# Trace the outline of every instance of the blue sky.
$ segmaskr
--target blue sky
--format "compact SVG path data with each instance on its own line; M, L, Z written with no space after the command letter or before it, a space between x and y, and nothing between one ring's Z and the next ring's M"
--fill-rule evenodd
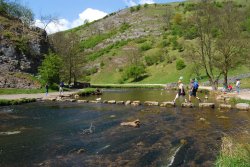
M18 0L23 4L31 8L35 15L36 21L36 26L42 27L42 24L39 19L41 15L51 15L56 16L60 18L59 25L55 25L55 23L51 23L48 27L47 32L52 33L59 31L65 30L71 28L81 25L86 20L92 21L104 17L106 14L114 12L127 7L132 6L139 4L149 3L164 3L181 1L183 0Z

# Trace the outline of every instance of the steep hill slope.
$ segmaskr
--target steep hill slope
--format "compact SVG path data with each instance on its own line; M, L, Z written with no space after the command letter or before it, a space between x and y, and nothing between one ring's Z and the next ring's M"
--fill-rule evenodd
M32 28L25 25L19 20L6 15L0 13L0 88L31 88L40 87L40 84L33 80L31 74L36 74L39 66L43 59L43 54L48 53L49 47L49 43L46 36L46 32L38 28Z
M100 20L90 23L84 25L71 30L54 34L51 38L55 40L61 36L75 36L76 40L75 42L78 48L78 54L83 55L87 62L81 66L86 75L79 79L87 81L89 80L93 83L121 83L126 82L153 83L160 83L175 82L179 76L183 76L186 81L191 77L197 77L194 66L191 64L192 60L183 58L185 53L185 43L190 42L195 44L195 39L197 35L197 31L193 25L189 23L191 13L195 10L196 4L193 0L179 3L146 5L133 7L116 12ZM137 80L122 80L124 70L135 61L145 65L147 74ZM236 75L240 73L246 73L250 70L244 66L230 72L231 75ZM240 8L245 8L250 4L243 0L235 4ZM184 65L180 68L176 67L176 63L182 60L184 61ZM200 70L200 77L205 80L204 71ZM222 5L222 2L216 2L215 5ZM54 43L55 47L58 44Z

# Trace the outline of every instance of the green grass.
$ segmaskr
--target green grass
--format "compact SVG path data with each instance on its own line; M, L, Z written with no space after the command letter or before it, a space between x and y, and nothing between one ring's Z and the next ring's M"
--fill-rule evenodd
M245 103L250 104L250 100L246 100L237 98L231 98L229 102L232 104L234 104L234 105L238 103Z
M4 88L6 89L1 88L0 91L0 95L9 94L32 94L41 93L45 93L45 89L25 89L9 88ZM55 92L55 90L49 90L49 92Z
M85 96L90 95L95 92L96 88L87 88L80 90L77 94L80 96Z
M241 88L250 88L250 78L244 78L246 79L242 79L241 82Z
M27 103L34 102L37 100L33 98L29 99L23 98L25 99L10 100L4 99L0 99L0 106L17 105Z
M217 167L250 167L250 145L249 140L247 142L247 138L248 139L250 138L246 136L244 141L238 139L239 138L237 135L237 139L233 138L229 137L223 137L222 139L222 143L220 155L217 158L215 165Z

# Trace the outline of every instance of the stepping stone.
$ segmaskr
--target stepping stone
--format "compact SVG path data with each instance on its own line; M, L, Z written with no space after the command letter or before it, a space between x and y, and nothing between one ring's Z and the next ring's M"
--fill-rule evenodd
M124 101L117 101L116 104L124 104Z
M193 108L194 106L194 104L192 103L182 103L181 106L185 108Z
M141 102L139 101L134 101L130 104L133 106L137 106L141 105Z
M232 105L226 104L220 104L219 107L221 109L231 109L232 107Z
M131 103L131 101L129 100L125 102L125 105L130 105Z
M102 104L103 103L108 103L108 101L107 100L103 100Z
M236 109L247 111L248 111L250 107L249 104L245 103L238 103L237 105L236 103L236 107L235 105Z
M145 100L144 105L149 106L159 106L159 102L153 101L146 101Z
M199 103L199 107L202 108L215 108L215 104L213 103Z
M116 104L116 101L114 100L110 100L106 103L111 104Z
M78 103L88 103L88 100L77 100Z
M93 100L89 101L89 103L101 103L101 101L98 101Z
M159 105L162 107L175 107L175 103L173 102L163 102Z
M74 102L78 101L75 99L65 99L65 101Z

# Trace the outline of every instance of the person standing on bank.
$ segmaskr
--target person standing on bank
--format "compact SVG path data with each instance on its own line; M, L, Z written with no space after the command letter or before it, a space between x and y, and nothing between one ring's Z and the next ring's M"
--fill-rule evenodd
M48 91L49 87L48 83L46 83L45 88L46 92L46 96L48 96Z
M63 95L63 92L64 82L60 82L59 87L59 94L62 95Z
M239 95L240 89L240 79L236 79L236 91Z
M180 79L178 82L178 93L177 93L175 98L173 102L175 103L176 102L176 98L177 99L180 97L185 97L185 92L184 85ZM186 102L187 102L186 98L185 101Z
M199 100L201 103L201 99L197 96L196 96L198 88L199 88L198 80L196 78L195 80L193 79L190 80L190 85L189 98L189 102L191 102L191 100L192 96Z

